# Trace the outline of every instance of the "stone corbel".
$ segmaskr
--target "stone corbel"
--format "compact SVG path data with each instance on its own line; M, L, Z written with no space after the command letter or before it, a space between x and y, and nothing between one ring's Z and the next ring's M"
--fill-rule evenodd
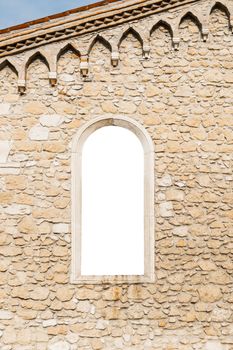
M208 38L209 32L209 31L207 27L203 27L202 30L202 37L204 42L206 42Z
M175 51L179 50L179 48L180 38L178 37L173 37L173 44L174 50L177 50Z
M229 21L230 25L230 28L233 34L233 15L230 15Z
M55 86L57 83L57 72L49 72L49 79L51 86Z
M81 73L83 77L86 77L87 76L89 72L89 69L88 56L86 55L81 57L80 68Z
M26 65L24 64L21 68L19 72L18 86L18 90L21 95L25 93L26 89Z
M111 55L111 60L113 67L119 66L118 65L119 61L119 52L117 51L113 51Z
M143 47L143 55L145 59L149 59L150 53L150 45L149 44L145 44Z
M26 80L24 79L19 79L18 82L18 90L21 95L23 95L25 93L26 89Z

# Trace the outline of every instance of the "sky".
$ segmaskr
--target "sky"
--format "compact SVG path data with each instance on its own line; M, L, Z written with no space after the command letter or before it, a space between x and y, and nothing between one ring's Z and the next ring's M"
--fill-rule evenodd
M90 4L91 3L97 2L97 0L36 0L0 0L0 29L4 28L22 23L49 15L65 11L74 8Z

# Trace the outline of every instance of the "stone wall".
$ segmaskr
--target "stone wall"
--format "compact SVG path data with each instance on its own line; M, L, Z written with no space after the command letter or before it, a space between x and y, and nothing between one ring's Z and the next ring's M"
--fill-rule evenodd
M185 16L180 25L181 40L179 51L173 51L169 29L162 24L154 28L151 38L150 59L142 59L142 45L132 30L124 37L119 48L120 60L117 67L112 68L109 50L100 39L93 45L89 59L90 70L87 80L80 75L80 57L67 46L58 61L58 87L51 87L48 78L48 68L41 57L33 59L27 70L27 91L23 96L18 95L17 77L13 67L5 66L0 72L0 175L0 305L0 350L113 350L117 349L154 350L233 350L233 344L233 244L233 173L233 78L232 69L233 39L227 14L220 8L214 8L210 16L208 41L203 43L198 26L193 17ZM70 203L71 193L70 148L71 142L80 125L97 116L109 115L124 114L140 122L148 131L155 143L156 204L155 259L156 283L146 285L70 285L71 231L71 218ZM139 22L146 26L147 18ZM89 43L88 36L81 39Z

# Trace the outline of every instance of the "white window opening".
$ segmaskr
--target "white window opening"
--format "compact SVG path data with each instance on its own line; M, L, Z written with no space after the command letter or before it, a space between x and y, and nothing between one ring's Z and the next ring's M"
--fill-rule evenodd
M112 118L97 118L83 126L75 136L72 147L72 260L71 283L102 283L149 283L154 281L154 156L153 143L150 137L141 125L128 118L119 116Z
M127 129L116 126L105 126L92 133L84 143L82 155L82 229L81 252L81 275L144 275L144 152L140 141L134 133Z

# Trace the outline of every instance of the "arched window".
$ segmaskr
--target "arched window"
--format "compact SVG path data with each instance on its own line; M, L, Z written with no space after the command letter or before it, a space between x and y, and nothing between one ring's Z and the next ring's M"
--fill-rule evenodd
M96 283L151 282L154 278L154 219L153 172L154 168L153 161L154 154L152 141L144 129L136 122L124 117L115 118L99 118L83 126L74 139L72 150L72 283Z

